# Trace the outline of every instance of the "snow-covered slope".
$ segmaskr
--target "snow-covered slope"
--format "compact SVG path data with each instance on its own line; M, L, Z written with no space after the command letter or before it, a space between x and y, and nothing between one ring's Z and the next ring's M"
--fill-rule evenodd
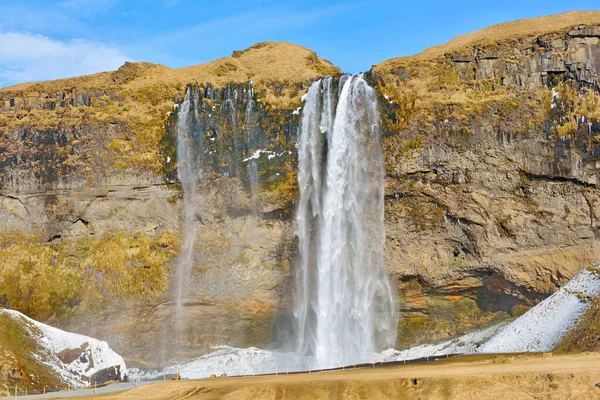
M0 310L0 315L6 315L19 324L23 329L38 345L33 355L40 363L50 366L62 380L74 387L82 387L88 385L92 379L98 382L110 379L123 379L128 372L123 358L112 350L106 342L85 336L64 331L36 321L14 310Z
M589 303L585 299L600 294L600 264L596 263L595 265L579 273L564 286L548 298L524 314L480 347L479 351L489 353L524 352L541 352L550 351L574 325L582 314L588 309Z

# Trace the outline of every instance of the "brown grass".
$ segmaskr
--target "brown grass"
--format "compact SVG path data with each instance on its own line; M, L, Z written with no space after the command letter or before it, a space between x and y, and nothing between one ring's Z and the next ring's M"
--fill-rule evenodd
M576 353L588 351L600 351L600 298L594 298L590 307L580 318L576 326L570 330L556 347L556 351L562 353Z
M54 103L56 94L91 93L91 107L58 107L54 110L45 110L29 105L16 112L0 112L0 135L11 128L24 127L34 127L39 130L63 127L77 127L85 123L104 126L108 123L119 123L126 128L106 146L111 152L112 163L119 169L134 169L136 174L140 171L162 172L164 158L159 154L160 142L165 133L164 126L175 101L182 98L187 84L211 84L217 87L223 87L229 83L243 83L252 80L264 106L286 109L299 107L302 96L312 80L322 76L339 74L340 70L329 62L318 57L313 51L290 43L274 42L263 42L242 51L235 51L232 57L226 57L207 63L180 69L172 69L166 66L142 62L124 64L117 71L43 82L25 83L0 89L0 102L15 98L15 104L34 103Z
M409 58L413 60L425 60L434 58L475 46L483 46L496 43L527 38L534 38L546 34L556 32L565 32L578 25L595 25L600 24L600 11L572 11L553 15L518 20L495 25L456 37L444 44L433 46L414 56L394 58L384 61L374 67L378 69L386 69L401 60Z
M321 76L339 74L340 70L328 61L318 57L315 52L301 46L283 42L262 42L242 51L235 51L232 57L225 57L206 63L179 69L172 69L162 65L143 62L135 63L127 63L117 71L42 82L25 83L0 89L0 94L14 94L20 92L34 98L39 93L56 93L73 89L84 90L98 89L102 90L118 88L134 90L149 86L165 85L170 86L181 86L190 83L210 83L221 87L230 82L244 82L251 80L260 85L268 81L275 82L306 82Z
M600 399L600 390L594 384L600 380L600 355L595 353L575 356L527 355L483 356L467 356L420 364L392 367L321 373L243 378L226 378L207 380L158 383L119 394L103 396L102 399L319 399L469 399L477 400L498 399Z

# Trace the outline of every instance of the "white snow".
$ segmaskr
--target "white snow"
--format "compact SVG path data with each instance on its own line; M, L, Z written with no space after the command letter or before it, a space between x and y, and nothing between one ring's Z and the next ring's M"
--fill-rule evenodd
M252 375L313 370L323 368L311 357L303 357L293 353L277 351L262 350L254 347L245 349L234 348L229 346L216 346L214 351L195 359L159 370L147 372L136 369L129 369L129 379L151 380L178 373L185 379L199 379L209 377L213 374L219 376L224 373L230 376ZM473 353L477 351L477 347L503 328L504 324L498 324L486 329L467 334L455 339L438 344L420 346L400 351L392 349L385 350L381 353L374 353L370 362L411 360L436 355Z
M256 150L251 156L243 160L245 162L249 161L253 159L258 159L263 151L261 150Z
M502 331L506 325L505 323L500 323L485 329L466 334L457 338L437 344L427 344L401 351L393 349L389 349L376 356L375 361L395 361L412 360L426 357L455 354L469 354L477 352L480 345L488 340L496 334Z
M597 269L600 265L598 263L592 268L583 270L556 292L545 300L524 314L491 339L480 348L479 352L492 353L519 352L541 352L550 351L574 325L582 314L589 308L590 304L582 299L600 294L600 277Z
M558 92L553 88L552 91L552 100L551 109L554 109L556 106L556 100L560 98L560 93Z
M55 328L32 319L15 310L0 310L0 314L6 314L16 321L21 322L24 328L28 330L32 338L36 339L45 351L45 355L34 354L40 361L55 370L62 379L73 387L83 387L89 384L89 379L98 372L111 368L119 367L121 380L128 372L123 358L112 350L106 342L82 335L68 332ZM82 356L78 358L69 364L64 364L58 357L59 352L69 349L82 349Z
M145 372L135 369L130 370L129 377L133 379L148 380L160 378L165 374L169 375L179 373L183 379L197 379L209 377L213 374L219 376L225 373L230 376L257 375L278 372L283 373L304 370L312 368L312 360L306 357L302 357L292 353L264 350L252 347L245 349L234 348L229 346L216 346L214 351L193 360L152 372Z
M244 159L243 162L246 162L255 159L259 159L261 156L261 154L266 154L268 159L270 160L276 157L281 157L285 155L286 153L291 155L293 153L290 151L288 152L284 151L280 153L277 153L273 151L265 150L257 150L249 157Z

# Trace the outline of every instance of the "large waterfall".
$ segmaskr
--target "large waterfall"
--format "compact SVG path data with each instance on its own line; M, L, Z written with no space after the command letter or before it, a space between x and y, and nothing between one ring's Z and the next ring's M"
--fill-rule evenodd
M298 149L298 178L300 194L296 219L300 258L296 276L296 297L294 314L296 322L297 336L296 350L300 355L314 356L316 364L324 367L371 361L373 352L395 344L397 321L393 291L385 272L383 251L385 239L383 212L383 194L384 176L377 110L376 94L360 74L342 77L335 112L333 80L328 78L315 82L309 90L303 112Z

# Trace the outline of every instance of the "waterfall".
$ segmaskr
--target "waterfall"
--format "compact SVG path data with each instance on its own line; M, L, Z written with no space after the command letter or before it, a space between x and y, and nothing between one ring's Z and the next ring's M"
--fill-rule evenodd
M193 128L195 124L190 122L190 109L194 107L194 122L198 123L198 91L188 87L186 91L185 99L181 104L178 111L176 125L177 153L177 173L183 189L183 200L184 216L181 247L177 261L176 276L174 284L176 305L178 310L182 307L185 290L185 285L191 274L194 252L194 246L198 232L195 222L195 206L196 202L198 177L200 173L200 164L196 155L197 154Z
M254 94L252 81L249 81L246 93L246 101L247 101L245 113L246 131L247 136L245 141L247 145L248 155L250 156L253 150L256 146L256 134L255 129L256 119L256 112L253 106L255 103L253 99ZM252 200L252 205L253 211L257 211L259 207L258 196L259 175L258 170L258 157L250 157L246 165L246 169Z
M308 91L302 115L298 149L298 179L300 194L296 218L296 233L298 237L300 261L296 270L295 317L297 335L296 350L300 355L314 356L316 364L325 367L371 361L373 352L395 344L397 321L393 289L390 285L384 265L384 172L378 122L376 94L361 75L341 77L335 113L333 109L334 97L331 77L315 82Z

